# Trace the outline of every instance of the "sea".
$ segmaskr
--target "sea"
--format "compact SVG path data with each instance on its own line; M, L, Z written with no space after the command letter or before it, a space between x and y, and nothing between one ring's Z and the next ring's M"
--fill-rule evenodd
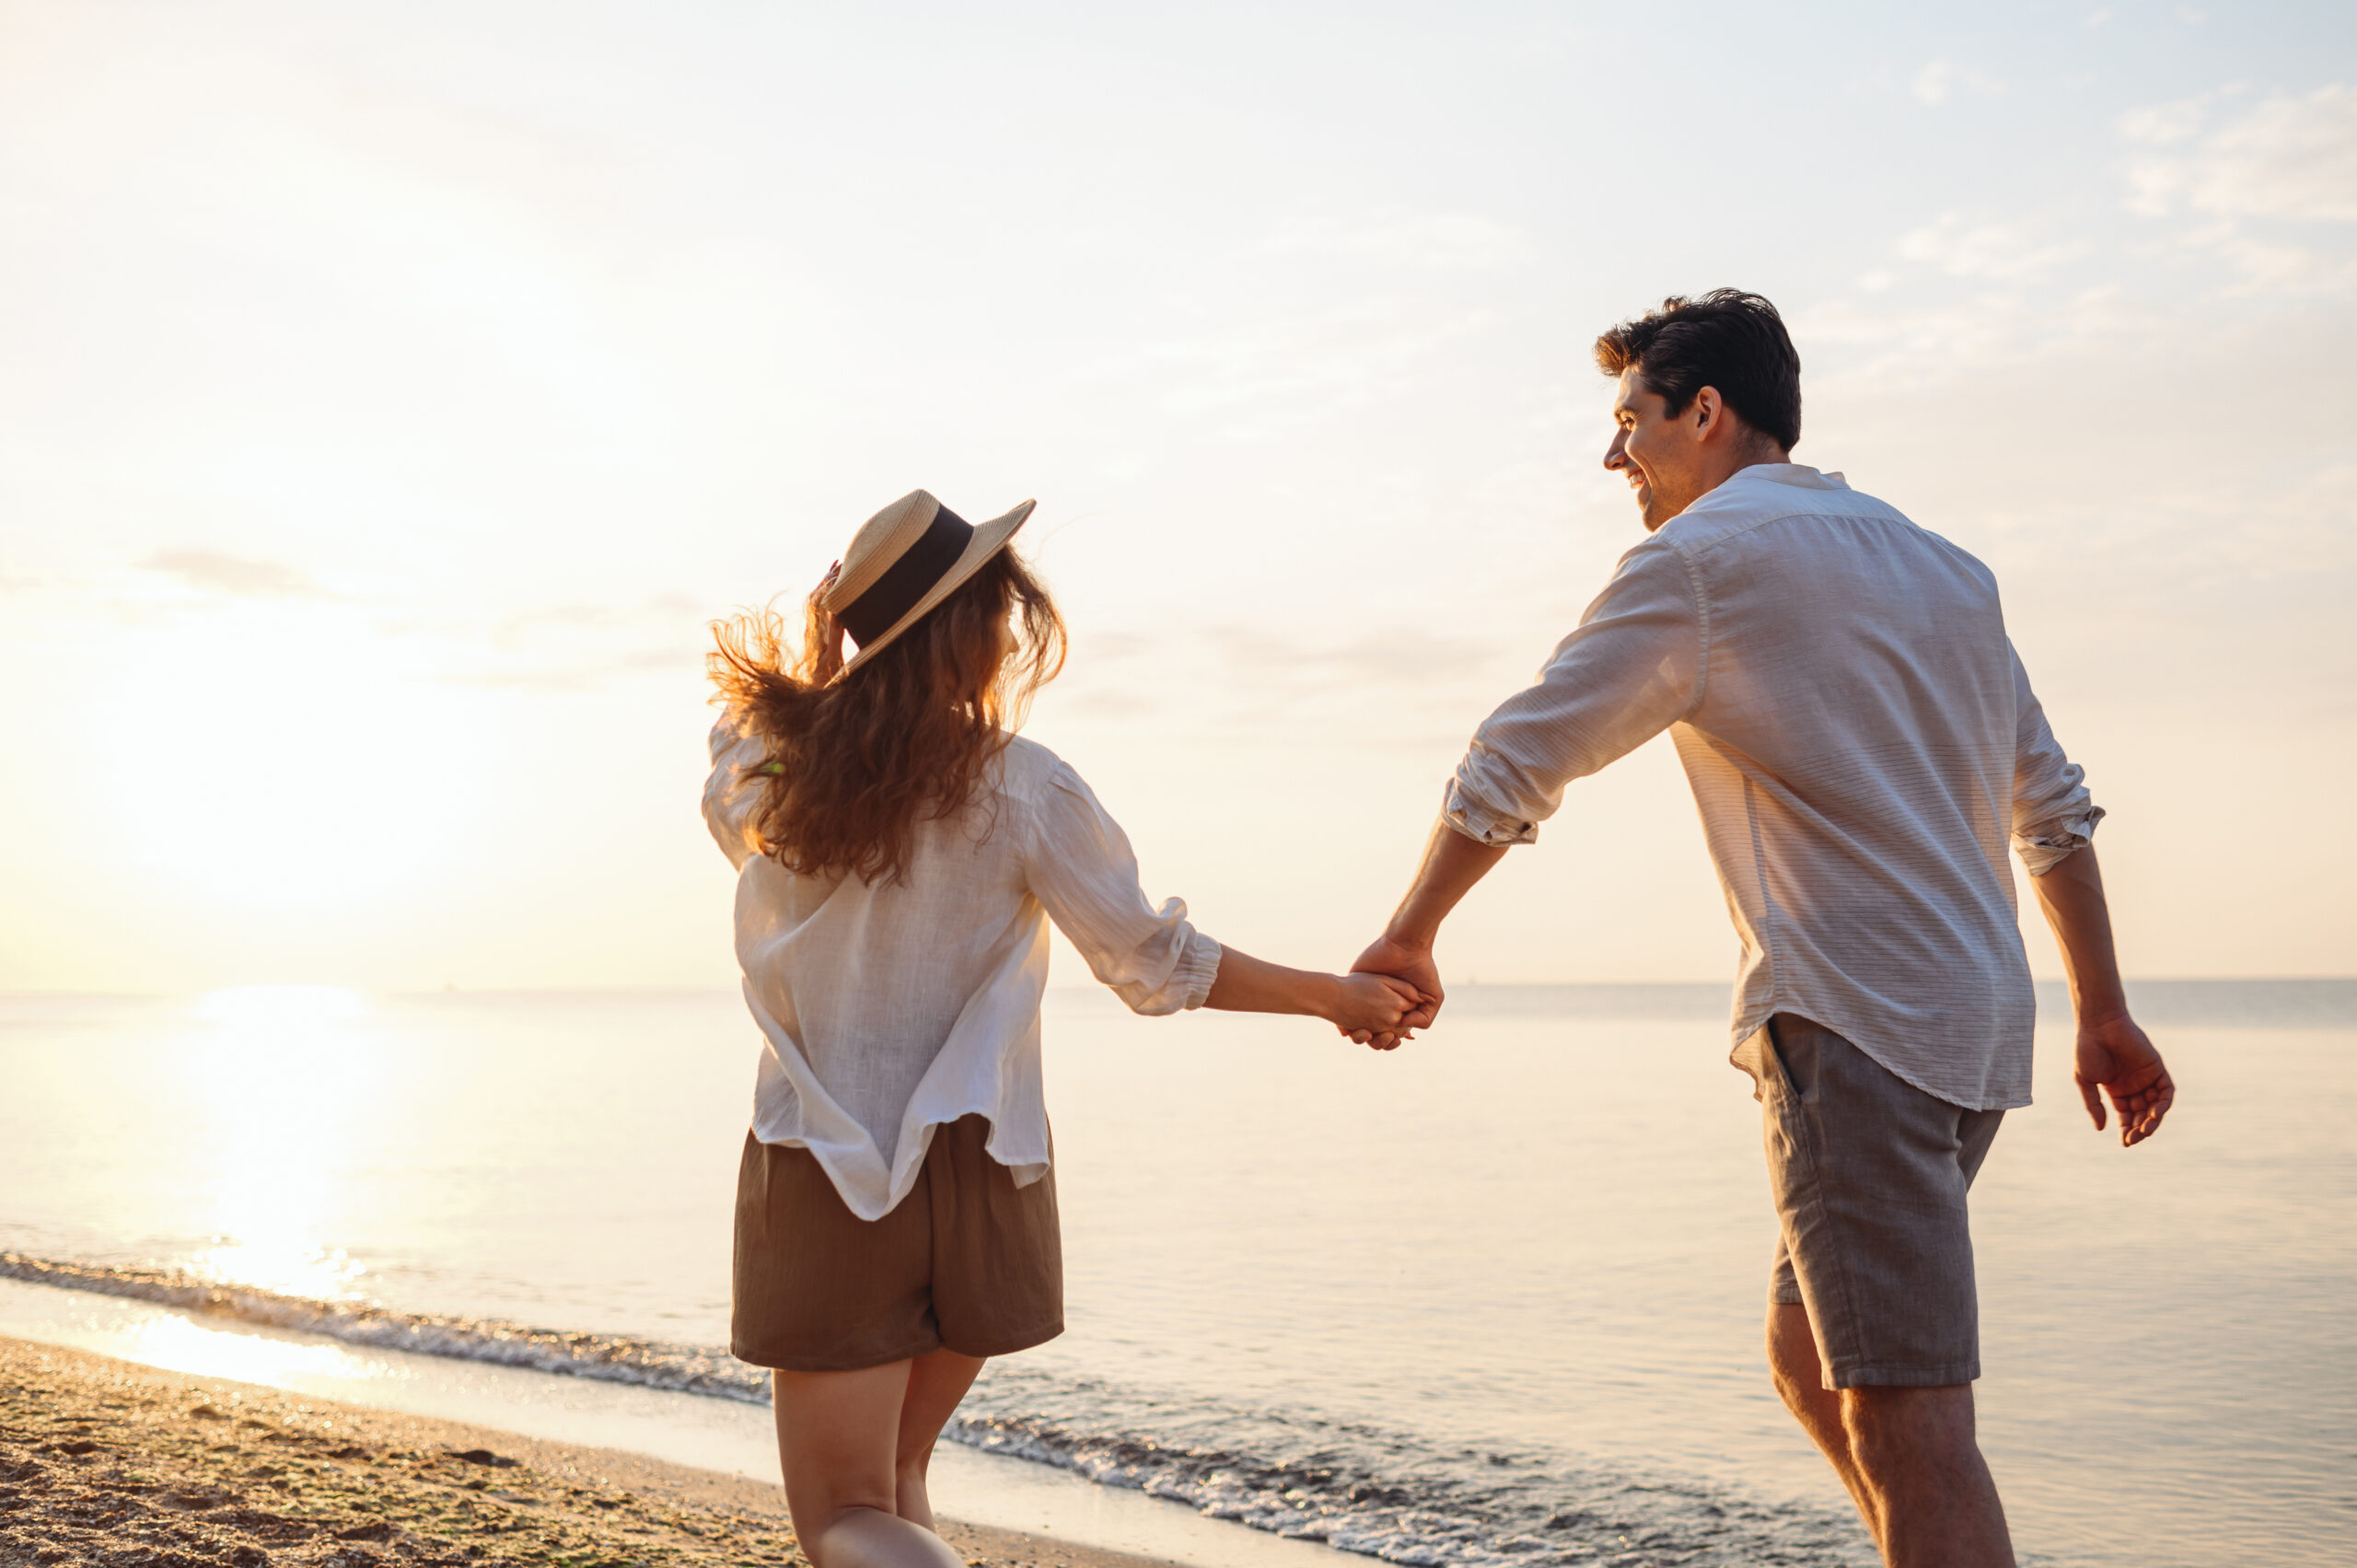
M1067 1333L989 1367L947 1432L970 1489L1021 1491L1025 1476L1222 1524L1188 1562L1271 1562L1234 1543L1302 1542L1298 1559L1458 1568L1574 1564L1872 1564L1875 1555L1840 1488L1771 1394L1759 1342L1773 1230L1748 1080L1730 1066L1722 985L1462 987L1424 1037L1384 1055L1307 1021L1204 1013L1138 1019L1098 991L1052 991L1043 1024L1067 1264ZM284 985L185 997L0 996L0 1333L41 1332L166 1364L240 1376L236 1346L319 1345L498 1375L466 1414L535 1404L534 1389L614 1389L677 1411L757 1422L764 1380L726 1353L731 1198L758 1041L733 991L381 994ZM2035 1107L2010 1114L1973 1195L1984 1329L1980 1428L2026 1564L2312 1568L2357 1562L2357 980L2143 982L2131 995L2178 1079L2177 1107L2157 1138L2132 1150L2090 1127L2071 1084L2067 1002L2042 991Z

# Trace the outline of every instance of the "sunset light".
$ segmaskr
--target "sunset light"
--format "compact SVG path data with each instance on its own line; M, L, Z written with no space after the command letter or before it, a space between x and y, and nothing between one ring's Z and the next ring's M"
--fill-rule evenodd
M518 1562L716 1568L1538 1568L1791 1563L1861 1568L2345 1568L2357 1562L2357 6L2348 0L1288 4L1051 0L0 0L0 1562Z
M417 647L330 599L298 603L215 601L183 597L144 605L141 623L123 629L111 676L87 707L93 782L129 865L185 886L233 919L246 910L342 910L437 874L468 851L479 807L467 780L483 767L491 747L482 706L422 662Z

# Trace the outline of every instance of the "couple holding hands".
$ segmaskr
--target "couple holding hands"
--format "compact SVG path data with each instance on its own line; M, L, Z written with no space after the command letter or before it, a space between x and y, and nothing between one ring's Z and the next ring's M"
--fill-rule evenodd
M1032 505L972 526L920 491L871 517L809 598L799 645L766 613L724 625L711 666L723 700L703 810L737 874L735 939L749 1009L764 1038L736 1203L733 1352L772 1369L784 1480L796 1530L816 1568L948 1568L960 1561L933 1531L925 1469L935 1439L988 1357L1036 1346L1062 1331L1061 1249L1039 1040L1052 919L1103 981L1140 1014L1208 1008L1312 1015L1385 1050L1434 1021L1445 996L1432 950L1443 919L1512 845L1531 842L1569 784L1671 729L1742 944L1732 1060L1754 1078L1780 1234L1768 1289L1768 1359L1778 1392L1839 1473L1891 1568L2012 1564L2003 1511L1973 1434L1979 1329L1966 1195L2007 1109L2028 1105L2033 997L2005 853L2020 854L2062 952L2077 1016L2075 1078L2098 1131L2109 1099L2129 1145L2155 1132L2174 1096L2166 1067L2127 1011L2090 835L2102 814L2054 738L2005 633L1994 578L1978 560L1830 474L1790 462L1800 426L1799 357L1771 303L1724 289L1666 305L1600 337L1596 361L1619 384L1606 466L1629 480L1647 530L1539 674L1476 731L1403 903L1348 976L1304 972L1253 958L1196 930L1178 900L1151 905L1124 833L1069 764L1014 731L1064 657L1063 625L1044 587L1009 548Z

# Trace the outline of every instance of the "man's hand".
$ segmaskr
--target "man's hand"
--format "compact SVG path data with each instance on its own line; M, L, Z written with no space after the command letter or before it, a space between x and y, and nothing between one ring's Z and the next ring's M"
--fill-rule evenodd
M2155 1132L2174 1099L2174 1085L2156 1050L2129 1016L2096 853L2092 845L2084 845L2030 879L2061 950L2078 1026L2073 1075L2096 1129L2106 1127L2105 1094L2118 1111L2123 1145L2132 1146Z
M1430 1026L1444 1001L1443 987L1431 952L1443 921L1461 899L1505 855L1505 847L1485 844L1454 830L1446 817L1435 823L1411 888L1381 936L1358 958L1352 971L1395 976L1416 989L1421 1000L1391 1035L1345 1030L1348 1039L1387 1050L1410 1031Z
M1430 1026L1446 997L1431 947L1386 935L1370 945L1352 966L1352 973L1369 973L1393 976L1415 989L1421 999L1419 1005L1404 1016L1396 1033L1387 1035L1365 1030L1341 1031L1356 1042L1388 1051L1397 1043L1398 1036Z
M2105 1095L2118 1111L2122 1146L2133 1146L2156 1132L2174 1100L2174 1085L2165 1064L2142 1029L2122 1014L2094 1024L2082 1023L2078 1032L2073 1076L2096 1131L2106 1127Z
M1420 1007L1421 994L1412 984L1392 975L1355 971L1341 978L1331 1018L1341 1034L1354 1041L1387 1051L1412 1036L1408 1019Z

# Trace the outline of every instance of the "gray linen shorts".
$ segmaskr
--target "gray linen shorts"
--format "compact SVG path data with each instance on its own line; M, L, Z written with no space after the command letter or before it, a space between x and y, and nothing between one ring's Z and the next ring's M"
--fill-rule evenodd
M1771 1270L1771 1303L1805 1306L1828 1389L1871 1386L1933 1387L1970 1382L1980 1376L1977 1300L1966 1196L2003 1118L2003 1110L1967 1110L1908 1084L1834 1031L1795 1014L1779 1014L1734 1052L1734 1063L1752 1074L1763 1110L1763 1143L1781 1232Z

